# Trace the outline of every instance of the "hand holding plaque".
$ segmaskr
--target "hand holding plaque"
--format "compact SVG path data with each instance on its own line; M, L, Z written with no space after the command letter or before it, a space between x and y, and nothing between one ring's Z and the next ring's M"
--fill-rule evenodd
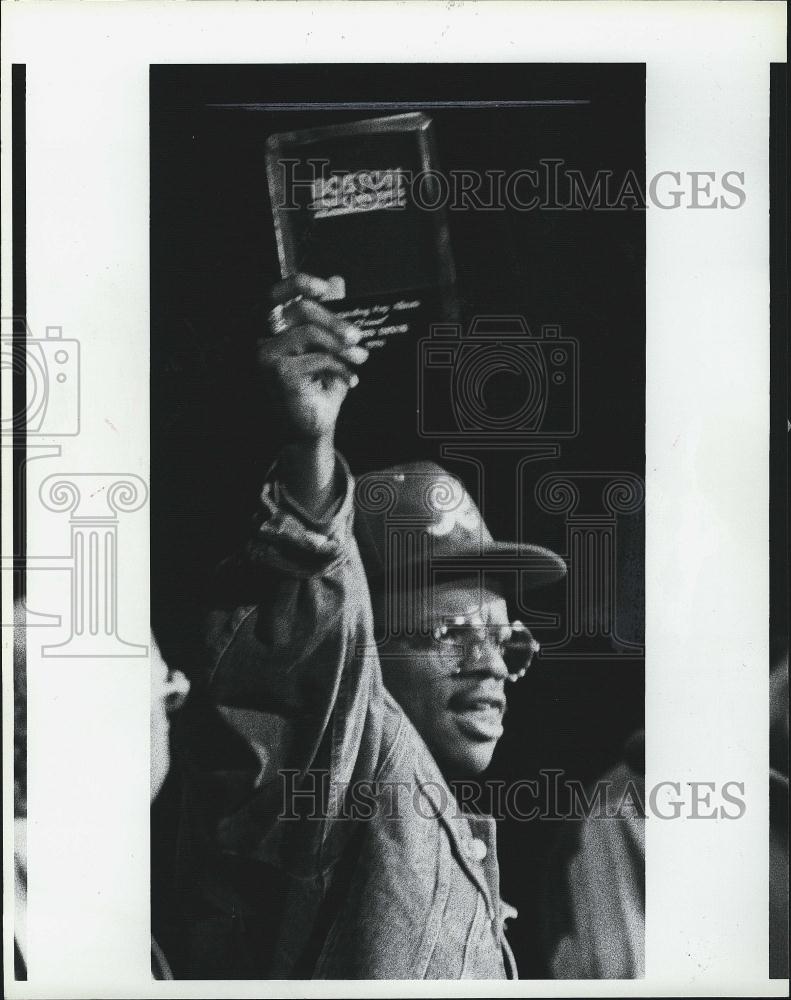
M362 330L327 310L321 303L333 292L329 284L314 276L298 274L277 284L272 290L273 309L270 314L270 336L259 340L258 363L264 376L269 396L277 411L286 441L311 441L323 438L334 441L335 426L340 408L350 388L354 388L359 382L355 369L369 358L368 351L360 345Z

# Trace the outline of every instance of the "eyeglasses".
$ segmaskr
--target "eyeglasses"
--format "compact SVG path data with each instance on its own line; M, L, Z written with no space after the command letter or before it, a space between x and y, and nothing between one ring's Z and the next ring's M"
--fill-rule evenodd
M487 626L462 615L446 619L433 627L431 634L433 642L456 661L455 674L463 673L463 664L477 662L482 658L487 647L497 652L503 659L508 670L508 681L515 682L524 677L534 657L540 650L540 646L524 623L515 620L509 625Z

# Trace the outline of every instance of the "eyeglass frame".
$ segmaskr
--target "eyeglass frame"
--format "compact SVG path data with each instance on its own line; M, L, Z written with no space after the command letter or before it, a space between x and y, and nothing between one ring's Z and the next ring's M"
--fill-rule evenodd
M473 656L476 660L480 660L486 645L492 646L503 655L500 649L502 642L493 643L491 637L493 631L509 630L509 642L514 633L525 635L527 640L525 647L528 662L516 673L508 672L507 680L514 683L523 678L532 664L534 658L540 651L540 645L535 639L527 626L519 620L499 625L487 625L473 620L474 616L449 616L449 617L431 627L425 637L446 653L451 647L447 644L443 644L443 639L447 636L449 628L455 627L469 629L469 634L479 633L475 639L456 644L457 655L464 661ZM452 673L456 676L473 671L464 670L463 665L459 665ZM487 633L484 638L479 637L481 632ZM464 645L470 647L465 650Z

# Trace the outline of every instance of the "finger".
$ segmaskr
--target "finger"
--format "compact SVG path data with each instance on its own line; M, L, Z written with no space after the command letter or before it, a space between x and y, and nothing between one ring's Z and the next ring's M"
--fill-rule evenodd
M364 334L361 330L312 300L306 299L292 299L285 303L275 305L270 312L268 320L270 334L275 337L284 337L294 326L313 325L321 327L335 336L341 345L357 344Z
M310 324L290 327L287 332L272 338L259 340L260 358L264 360L310 353L326 352L349 364L359 365L368 360L369 352L366 348L355 345L341 344L337 336L323 328Z
M308 378L325 382L338 379L351 389L359 383L359 377L345 364L336 358L324 353L307 353L292 359L289 367L291 376Z
M320 278L302 273L299 273L276 283L271 290L271 298L274 303L282 303L299 295L314 299L320 300L331 295L333 286L328 282Z
M369 349L356 345L349 345L339 342L338 336L322 327L311 324L306 324L300 326L292 327L284 339L287 343L288 352L294 354L321 353L326 352L348 363L358 365L364 363L369 357Z
M325 307L310 299L302 299L283 308L285 318L289 324L300 325L304 323L317 325L330 332L345 344L357 344L365 334L360 328L338 316Z

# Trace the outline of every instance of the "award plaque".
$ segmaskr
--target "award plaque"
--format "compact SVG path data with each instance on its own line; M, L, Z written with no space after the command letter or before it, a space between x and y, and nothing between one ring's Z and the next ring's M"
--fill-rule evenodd
M381 346L393 337L419 330L427 336L429 323L453 321L455 314L453 288L455 276L433 140L431 119L419 112L274 135L267 141L267 172L282 277L301 272L337 279L339 303L333 309L371 333L370 346Z
M266 157L268 182L282 277L301 272L331 280L335 293L327 306L366 331L371 355L360 375L360 385L345 402L338 433L352 461L358 457L362 466L415 457L419 452L417 421L419 340L429 336L432 324L456 321L455 271L450 248L445 204L447 187L438 171L431 118L418 112L273 135L267 139ZM352 422L358 427L356 435L343 434ZM366 424L365 447L359 433L361 421Z

